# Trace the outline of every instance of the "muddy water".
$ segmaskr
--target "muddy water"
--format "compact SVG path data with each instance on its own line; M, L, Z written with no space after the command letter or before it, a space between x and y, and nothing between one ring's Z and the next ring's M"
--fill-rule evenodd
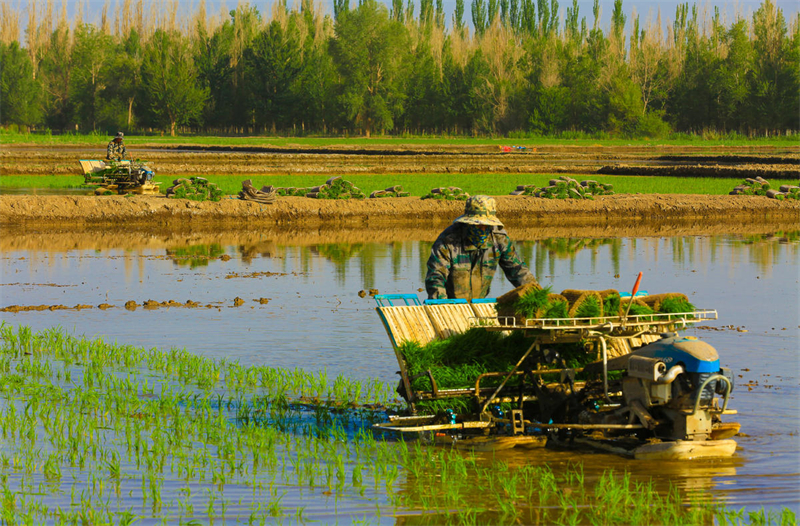
M0 254L0 307L54 305L67 307L59 310L0 312L0 320L39 329L59 325L71 332L149 347L185 347L194 353L252 364L326 371L331 375L344 374L361 379L375 376L393 382L397 366L388 339L374 311L374 301L357 293L377 289L380 293L414 292L422 286L425 263L435 231L420 230L396 239L379 239L367 232L326 243L325 237L277 236L255 232L220 232L210 239L190 234L152 237L134 242L120 232L117 244L113 233L66 242L62 236L17 236L18 243L3 242ZM566 288L629 289L638 271L645 273L642 287L652 293L677 291L686 293L697 307L717 308L720 318L706 329L688 330L717 348L722 362L738 375L731 406L738 410L744 436L737 437L739 449L735 458L726 461L640 463L605 454L545 450L534 453L498 452L497 457L512 462L546 462L555 468L581 460L588 480L609 468L631 471L636 477L653 478L665 491L671 481L690 492L709 493L731 506L800 508L800 362L797 345L800 340L799 288L800 248L797 231L768 233L762 226L758 234L701 236L517 239L520 252L542 283L558 291ZM146 300L198 303L197 307L141 307ZM497 276L491 295L505 293L511 286ZM75 305L93 306L76 311Z

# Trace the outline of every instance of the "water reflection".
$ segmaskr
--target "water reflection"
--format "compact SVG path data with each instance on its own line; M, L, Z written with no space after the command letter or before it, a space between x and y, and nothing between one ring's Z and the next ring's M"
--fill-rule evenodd
M721 264L753 264L762 274L770 275L775 263L787 257L797 263L800 252L800 231L779 232L749 236L731 236L651 238L552 238L517 241L518 252L536 276L572 275L576 273L578 264L587 254L590 272L609 266L614 277L620 277L623 259L634 260L642 249L650 261L658 261L663 253L669 253L673 263L685 268L707 268ZM300 264L302 273L313 269L313 260L321 258L331 262L333 277L338 285L345 286L352 267L358 270L360 287L364 289L376 288L375 269L388 261L393 278L397 279L412 261L418 269L419 284L423 284L426 271L426 264L434 241L423 240L414 242L360 243L331 243L302 246L279 244L274 241L264 241L250 245L239 245L235 250L243 262L249 264L257 257L296 259ZM220 256L218 245L199 246L167 250L167 254L177 261L192 262L191 267L207 264L208 259ZM191 250L197 252L196 261L188 255ZM562 264L568 262L568 273Z
M167 257L173 261L178 266L187 265L191 268L208 265L209 260L218 258L225 253L225 249L219 244L214 243L209 245L203 244L183 246L184 247L167 248L165 252Z

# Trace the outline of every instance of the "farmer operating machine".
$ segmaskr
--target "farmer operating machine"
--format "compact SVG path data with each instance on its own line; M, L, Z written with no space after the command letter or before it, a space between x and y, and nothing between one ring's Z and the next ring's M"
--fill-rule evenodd
M100 195L115 193L125 194L130 193L149 195L154 195L159 193L158 183L153 182L154 173L145 162L124 160L119 161L79 160L84 173L84 180L85 184L96 187L95 194Z
M608 291L565 291L561 294L549 294L551 306L564 302L564 312L576 313L568 307L593 296L607 311L588 316L544 317L542 308L534 318L506 314L500 300L429 300L420 305L415 295L376 295L378 312L397 354L401 379L398 391L408 402L407 414L394 416L375 428L402 433L421 433L458 446L488 449L543 447L547 442L569 446L580 444L640 459L683 459L733 456L739 424L722 422L722 417L736 412L727 408L734 381L730 370L720 366L718 353L712 346L693 336L680 336L677 331L690 325L718 319L716 310L666 308L665 298L683 297L676 305L690 305L682 294L649 296L635 289L631 294ZM417 364L438 357L439 363ZM661 311L652 307L660 302L665 306Z

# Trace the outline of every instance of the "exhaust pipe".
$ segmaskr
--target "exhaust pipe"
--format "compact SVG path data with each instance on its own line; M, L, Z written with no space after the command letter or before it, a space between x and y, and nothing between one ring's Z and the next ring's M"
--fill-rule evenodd
M684 372L684 367L680 365L676 365L671 368L663 375L658 378L656 382L660 384L665 384L672 383L676 378L680 374Z

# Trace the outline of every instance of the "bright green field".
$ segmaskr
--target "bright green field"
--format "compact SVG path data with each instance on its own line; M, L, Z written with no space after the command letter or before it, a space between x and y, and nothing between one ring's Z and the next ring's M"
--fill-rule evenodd
M516 185L527 184L546 186L551 178L558 178L558 175L504 174L407 174L385 175L353 175L344 177L366 193L399 184L413 196L423 196L433 188L443 186L458 186L470 194L505 195L516 189ZM714 178L693 178L650 176L602 176L574 175L577 180L590 179L612 184L616 194L648 193L667 194L701 194L722 195L727 194L739 183L740 179ZM38 176L0 176L0 187L11 188L76 188L82 185L82 176L68 176L60 175ZM328 177L316 175L250 176L255 187L260 188L265 185L303 187L315 186L325 183ZM237 194L241 189L241 182L249 177L240 175L212 175L205 178L218 185L226 194ZM156 176L156 181L160 181L162 190L171 185L175 177ZM797 184L798 180L775 179L770 181L774 188L782 184Z
M384 144L397 146L402 144L415 145L511 145L531 147L547 145L598 146L691 146L695 147L744 146L766 146L795 147L800 146L800 140L797 135L753 139L737 135L717 135L708 137L684 134L675 134L667 138L651 139L611 139L585 138L571 139L544 137L528 138L512 138L429 136L378 136L370 138L360 137L285 137L265 136L243 137L191 136L126 136L126 143L129 147L138 143L165 144L238 145L283 146L292 145L314 147L350 145L373 146ZM47 144L102 145L112 138L104 134L66 134L62 135L24 134L0 130L0 144Z

